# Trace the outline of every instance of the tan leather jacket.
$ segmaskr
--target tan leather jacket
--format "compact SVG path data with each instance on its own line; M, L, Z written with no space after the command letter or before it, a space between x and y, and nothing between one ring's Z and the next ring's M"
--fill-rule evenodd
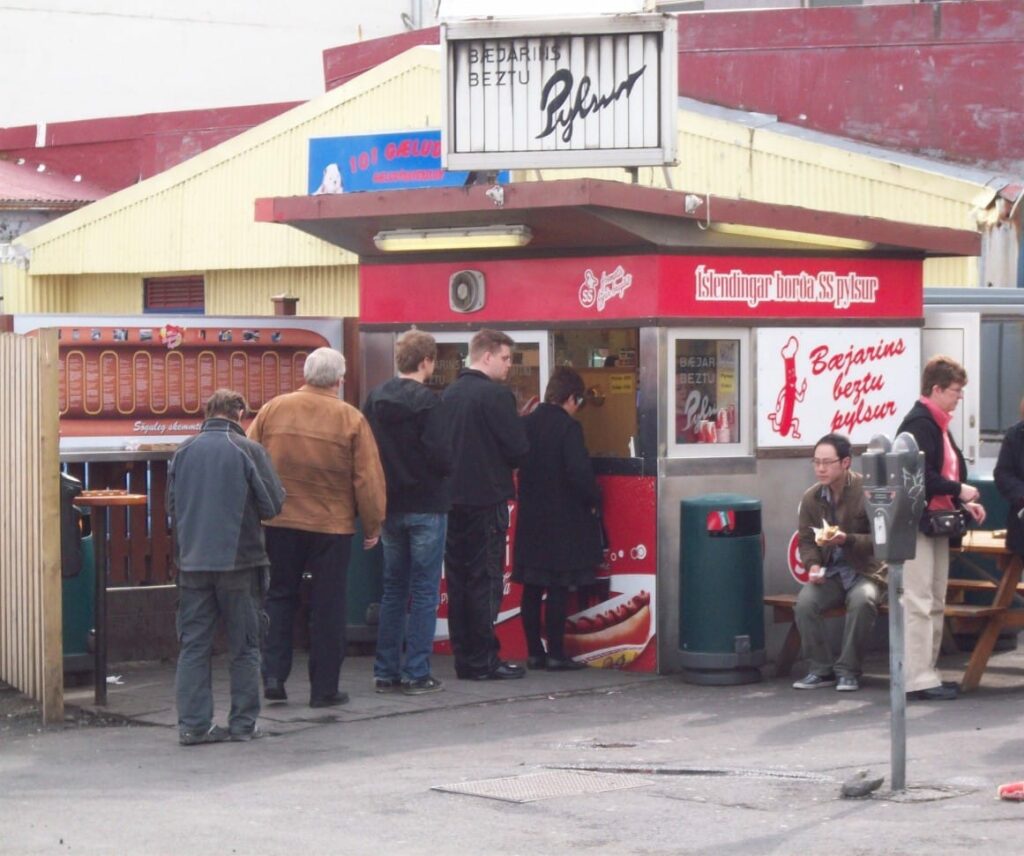
M803 494L799 509L799 527L798 534L800 562L808 569L815 565L826 566L833 548L817 546L812 527L822 527L824 521L837 525L848 536L843 548L843 554L851 568L859 574L868 576L884 584L887 567L873 556L873 545L865 504L861 474L850 471L847 475L846 484L835 509L834 519L822 494L823 486L816 483Z
M248 431L248 436L266 448L287 492L282 512L264 525L335 534L355 533L355 520L357 513L362 522L364 538L379 536L386 509L385 480L375 441L369 426L360 411L338 398L333 391L304 385L299 390L273 398L262 407Z

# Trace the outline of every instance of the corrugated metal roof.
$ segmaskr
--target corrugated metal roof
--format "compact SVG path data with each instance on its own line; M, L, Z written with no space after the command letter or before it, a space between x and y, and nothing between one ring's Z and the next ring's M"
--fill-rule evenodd
M86 211L76 212L21 235L18 242L32 249L31 274L73 274L99 272L148 273L153 271L247 269L355 264L352 254L292 230L254 222L253 203L257 197L302 194L307 190L308 143L310 138L440 126L440 82L436 48L419 48L338 88L276 117L154 177L98 201Z
M50 171L26 160L20 162L0 160L0 208L39 208L54 209L77 208L108 195L109 191L91 183Z

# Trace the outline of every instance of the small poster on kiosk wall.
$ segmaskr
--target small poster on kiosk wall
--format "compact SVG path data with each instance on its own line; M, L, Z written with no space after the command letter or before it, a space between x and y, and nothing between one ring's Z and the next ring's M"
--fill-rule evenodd
M920 331L915 328L762 328L757 331L757 391L758 447L811 447L825 433L836 432L847 435L854 445L865 444L877 433L892 435L919 393L920 355Z

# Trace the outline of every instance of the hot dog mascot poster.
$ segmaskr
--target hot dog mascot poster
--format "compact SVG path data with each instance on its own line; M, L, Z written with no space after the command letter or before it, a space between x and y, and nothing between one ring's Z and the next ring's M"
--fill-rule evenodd
M865 444L876 434L893 434L905 412L918 396L920 364L920 333L916 328L760 328L757 333L757 388L758 447L810 447L822 436L833 431L847 435L854 445Z

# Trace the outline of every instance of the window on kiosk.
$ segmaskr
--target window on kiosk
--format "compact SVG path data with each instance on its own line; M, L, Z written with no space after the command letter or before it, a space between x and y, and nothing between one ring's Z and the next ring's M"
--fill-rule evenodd
M512 351L512 364L507 381L516 396L517 408L524 413L542 398L547 379L546 350L543 334L532 331L525 332L512 330L508 331L516 343ZM460 370L468 364L469 341L472 334L434 333L438 350L433 376L427 381L427 385L439 394L455 380Z
M727 329L696 328L668 330L668 351L670 362L668 377L668 451L670 457L712 458L752 455L752 414L750 339L749 331L737 328Z
M575 414L583 429L586 446L592 457L619 458L635 457L638 431L637 402L639 371L639 331L635 328L613 328L609 329L575 329L552 331L553 366L571 366L582 376L586 388L585 405Z

